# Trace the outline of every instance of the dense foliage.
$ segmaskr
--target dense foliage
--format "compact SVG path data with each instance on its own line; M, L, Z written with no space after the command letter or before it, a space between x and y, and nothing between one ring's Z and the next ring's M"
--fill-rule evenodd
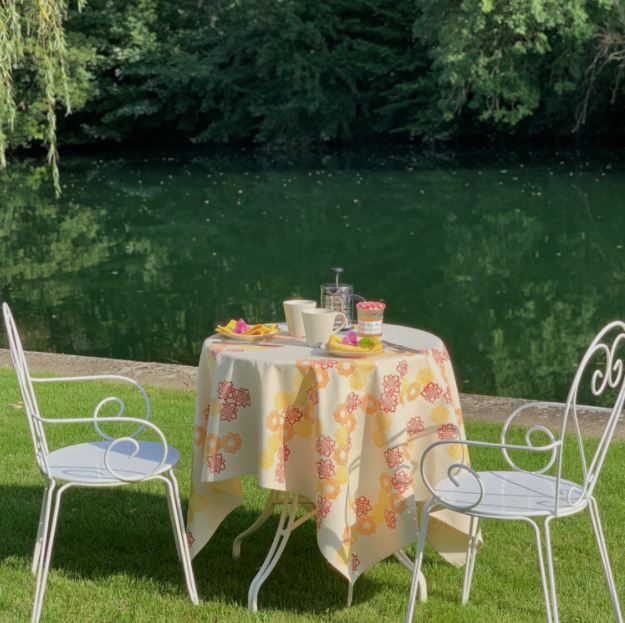
M23 61L12 77L14 93L3 87L0 103L0 124L5 134L15 119L10 145L24 145L39 139L53 139L50 104L56 101L48 83L64 67L70 76L68 93L58 98L57 106L70 100L75 114L59 119L60 136L65 143L101 141L234 142L297 144L327 140L437 138L488 132L524 136L570 136L572 130L614 135L619 130L625 101L620 75L625 65L625 7L623 0L246 0L90 0L82 12L60 0L47 0L47 4L67 9L65 27L67 51L51 70L41 52L41 35L24 21L20 30ZM0 66L5 76L17 58L17 48L7 48ZM16 0L0 0L0 22L9 24L7 8Z

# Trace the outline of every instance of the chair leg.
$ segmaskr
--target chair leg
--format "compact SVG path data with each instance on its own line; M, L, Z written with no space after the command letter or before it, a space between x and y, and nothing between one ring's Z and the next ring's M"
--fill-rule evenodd
M555 576L551 544L550 525L551 520L555 517L549 515L545 520L544 524L545 538L545 545L547 560L549 580L551 596L551 604L553 616L553 623L559 623L558 608L555 581Z
M405 568L409 570L411 574L414 572L414 562L408 557L404 551L400 549L394 552L395 557ZM425 577L423 573L419 572L418 584L419 588L419 600L423 602L427 601L427 585Z
M548 623L553 623L550 603L548 586L544 563L540 530L537 524L532 520L528 518L522 518L534 528L536 543L538 560L543 590L547 619Z
M37 535L34 550L31 571L36 576L40 564L43 550L43 544L44 538L48 531L49 525L50 510L52 494L55 485L54 481L47 481L45 486L41 509Z
M421 574L421 567L422 563L429 517L431 510L435 505L430 505L431 500L423 507L421 522L419 527L418 542L415 558L413 575L409 595L408 607L406 612L405 623L411 623L413 617L417 591Z
M471 586L474 567L477 550L478 537L481 523L481 518L479 517L471 516L469 532L469 538L467 546L467 552L462 597L462 604L464 605L468 602Z
M181 558L181 562L190 598L194 605L199 605L199 601L186 534L184 530L184 524L181 505L180 504L178 484L172 471L168 472L169 479L164 477L162 479L165 484L170 504L174 510L171 514L172 526L174 533L174 537L177 542L177 548Z
M177 511L172 504L171 496L166 495L171 523L174 527L175 523L174 513L177 513ZM174 539L176 548L178 559L182 564L184 564L180 548L179 540L176 535Z
M51 557L53 549L56 530L62 495L65 490L71 486L69 483L62 486L56 493L54 504L54 509L50 526L48 531L44 533L42 544L42 549L40 562L38 570L32 618L30 623L38 623L41 615ZM53 486L51 486L49 497L51 500ZM47 514L49 520L49 507Z
M233 543L232 555L234 559L240 558L242 540L258 530L268 519L272 515L275 505L281 503L280 492L275 490L272 490L265 506L258 518L243 532L236 537Z
M594 497L589 497L589 508L599 551L606 580L610 594L611 602L617 623L623 623L623 619L620 608L617 591L615 585L604 536L597 503Z

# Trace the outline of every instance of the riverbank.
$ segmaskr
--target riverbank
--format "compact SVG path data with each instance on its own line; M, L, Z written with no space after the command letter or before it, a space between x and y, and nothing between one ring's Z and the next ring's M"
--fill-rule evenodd
M26 356L31 373L51 372L60 376L68 376L112 374L130 377L145 386L174 388L186 391L195 391L197 368L193 366L100 358L37 352L27 352ZM469 394L460 394L461 404L464 417L468 419L503 423L510 413L529 400ZM549 407L532 409L518 422L528 427L540 425L550 428L558 428L561 409ZM597 437L602 434L606 421L605 416L581 410L578 415L582 434ZM5 349L0 349L0 367L11 367L10 352ZM615 431L614 438L625 438L625 421L622 415Z

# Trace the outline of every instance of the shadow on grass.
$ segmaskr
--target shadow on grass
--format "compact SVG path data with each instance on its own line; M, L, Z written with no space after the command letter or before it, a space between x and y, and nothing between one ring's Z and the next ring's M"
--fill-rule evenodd
M71 579L96 581L111 576L126 575L160 584L164 592L179 591L182 598L187 594L181 567L177 558L166 500L155 484L111 489L71 489L63 495L51 567ZM311 519L293 533L282 557L260 591L259 606L262 610L319 613L346 607L348 583L322 556L317 546L315 522ZM243 542L241 559L232 559L232 545L234 538L255 520L261 510L240 507L229 515L206 546L196 557L193 562L200 599L246 608L248 588L268 553L278 522L278 515L274 515L258 531ZM3 511L0 515L0 565L7 559L16 559L29 567L31 563L44 487L0 485L0 495ZM370 599L386 587L364 575L355 586L355 602ZM149 486L154 492L141 490Z

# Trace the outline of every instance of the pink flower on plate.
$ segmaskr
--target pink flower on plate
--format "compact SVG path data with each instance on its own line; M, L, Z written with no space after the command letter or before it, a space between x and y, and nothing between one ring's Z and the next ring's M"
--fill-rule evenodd
M346 335L342 338L341 343L347 345L358 346L358 336L356 332L352 331L348 331Z
M237 322L235 327L234 330L235 333L239 334L243 333L249 329L249 328L244 319L240 318Z

